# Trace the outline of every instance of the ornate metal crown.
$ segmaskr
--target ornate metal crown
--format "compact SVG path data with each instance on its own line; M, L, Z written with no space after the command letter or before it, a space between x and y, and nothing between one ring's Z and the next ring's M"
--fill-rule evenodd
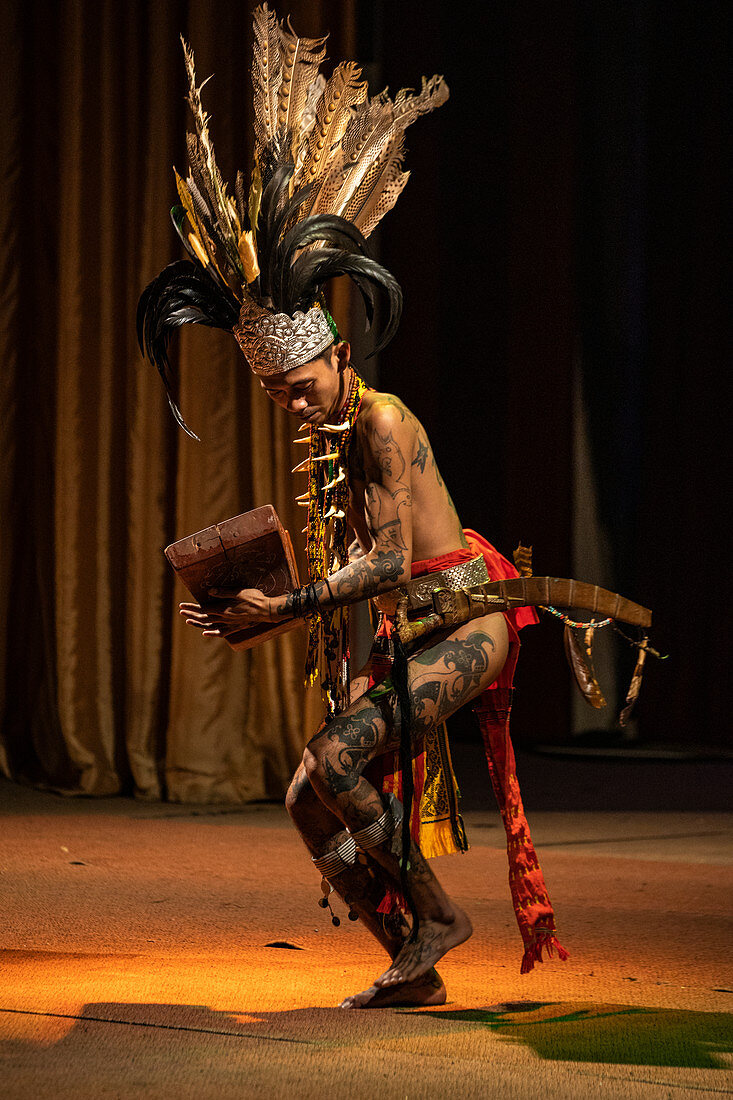
M367 238L400 196L410 173L403 171L404 133L413 121L445 103L449 91L440 75L423 80L420 90L401 89L392 100L386 90L370 99L358 65L351 61L338 63L328 79L320 71L325 59L326 38L301 38L264 3L253 11L253 65L254 163L249 182L238 172L231 194L219 170L201 94L205 82L197 84L192 50L183 42L194 128L187 136L188 176L175 175L180 203L171 210L174 226L190 258L169 264L144 290L138 305L137 326L140 348L160 370L177 423L191 434L176 403L168 348L171 335L184 324L196 323L233 332L255 374L276 374L301 365L321 353L337 335L324 307L324 289L332 279L344 275L351 279L364 301L368 329L372 326L377 294L384 300L374 352L381 350L398 330L403 295L395 278L369 254Z
M284 313L273 313L247 297L241 308L238 320L233 329L234 335L252 371L261 376L278 374L302 365L314 358L334 341L335 334L328 316L319 304L315 304L306 312L296 311L292 317Z

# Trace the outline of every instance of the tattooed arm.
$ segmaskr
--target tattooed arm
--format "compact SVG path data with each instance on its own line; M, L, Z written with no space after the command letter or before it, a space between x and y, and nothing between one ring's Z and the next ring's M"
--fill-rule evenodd
M322 609L358 602L395 587L409 579L412 559L412 496L411 481L415 457L419 450L419 441L414 426L394 404L381 402L364 411L357 422L358 441L365 479L364 502L366 524L372 544L369 552L358 554L352 543L347 565L327 579L315 584L315 598ZM228 600L228 606L219 613L203 612L193 604L180 605L188 621L203 628L205 635L221 636L250 624L292 617L294 603L292 594L271 598L256 590L231 591L211 590L210 597Z
M372 543L371 549L360 557L350 556L349 564L323 582L316 584L316 597L321 607L325 608L357 602L394 587L409 579L412 559L412 499L411 484L412 462L416 448L416 435L413 427L392 405L376 404L364 412L357 423L358 439L365 477L364 507L367 527ZM277 615L289 617L292 610L292 596L273 599Z

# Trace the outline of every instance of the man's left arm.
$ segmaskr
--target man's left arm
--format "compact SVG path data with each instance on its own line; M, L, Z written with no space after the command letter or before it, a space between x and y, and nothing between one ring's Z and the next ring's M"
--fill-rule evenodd
M393 405L377 405L370 410L360 428L366 482L364 506L367 525L372 544L369 551L328 578L315 584L315 601L324 609L361 601L409 580L412 560L412 501L411 466L415 445L415 431ZM277 613L286 617L292 614L293 596L276 597Z
M369 410L360 426L366 482L364 507L368 530L372 541L372 548L329 577L309 587L309 603L323 609L360 602L409 580L412 560L412 504L411 467L416 445L415 430L392 404L378 405ZM268 597L256 590L231 591L213 589L209 595L229 602L220 612L204 611L194 605L181 604L181 612L191 624L202 627L206 636L220 636L253 623L291 618L303 600L292 593L278 597Z

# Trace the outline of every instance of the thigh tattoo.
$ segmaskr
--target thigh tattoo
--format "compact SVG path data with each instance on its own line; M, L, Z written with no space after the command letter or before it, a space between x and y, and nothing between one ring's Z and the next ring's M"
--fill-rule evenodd
M449 638L409 660L409 671L413 732L418 739L473 697L481 686L488 686L487 675L496 647L495 639L484 630L476 629L464 638ZM365 768L374 757L399 746L399 710L391 677L366 692L356 707L333 720L314 738L309 747L320 758L326 783L333 794L350 794L358 786Z
M495 639L484 630L475 630L462 639L451 638L420 654L410 661L411 671L410 691L412 699L415 729L419 732L423 732L442 721L466 702L472 698L486 677L492 656L496 650Z
M355 713L342 715L331 722L325 730L328 746L323 756L324 771L330 788L334 794L349 792L355 788L367 763L380 748L380 742L383 738L385 724L380 710L375 705L366 705Z

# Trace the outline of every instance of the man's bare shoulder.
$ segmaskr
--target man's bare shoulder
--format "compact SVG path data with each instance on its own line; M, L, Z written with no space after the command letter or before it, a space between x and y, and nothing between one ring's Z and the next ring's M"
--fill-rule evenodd
M390 428L403 425L415 432L420 430L420 423L415 416L398 396L380 391L367 391L362 400L362 407L359 419L365 427L376 428Z

